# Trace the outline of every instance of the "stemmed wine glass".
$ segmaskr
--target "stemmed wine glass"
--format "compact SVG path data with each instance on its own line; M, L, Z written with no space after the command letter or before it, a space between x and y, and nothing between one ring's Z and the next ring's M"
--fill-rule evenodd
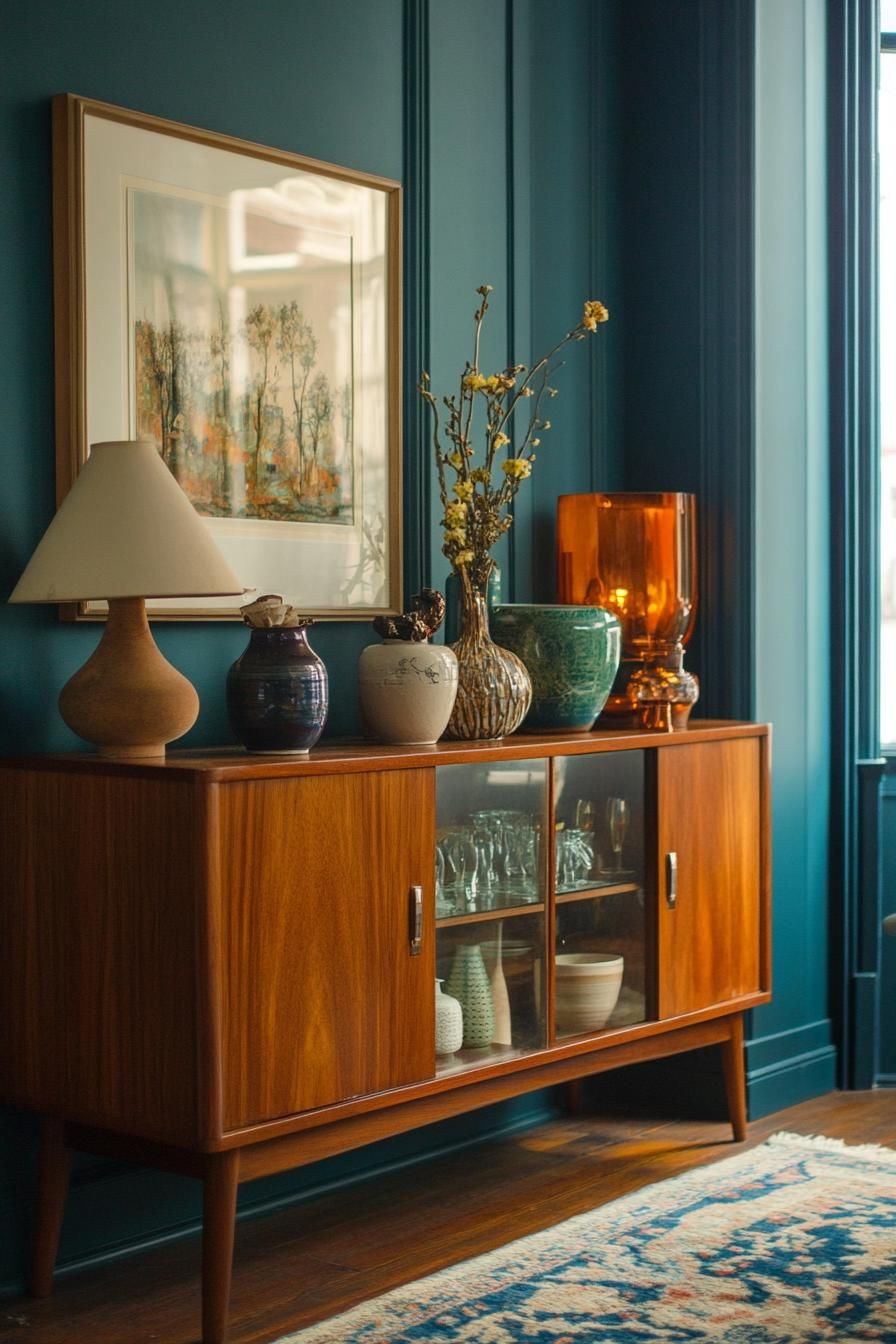
M614 870L617 874L622 872L622 853L625 835L629 824L629 807L626 798L612 796L608 798L606 804L606 817L611 849L616 857Z

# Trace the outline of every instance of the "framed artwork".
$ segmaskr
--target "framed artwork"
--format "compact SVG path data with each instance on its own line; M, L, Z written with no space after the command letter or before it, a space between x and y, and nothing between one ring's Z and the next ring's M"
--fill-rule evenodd
M60 95L53 102L57 443L57 504L64 497L95 441L150 437L247 589L278 593L309 616L364 619L401 610L400 353L400 185L390 181L71 95ZM150 615L191 619L238 617L237 600L196 598L147 602ZM75 615L101 617L104 604L87 603Z

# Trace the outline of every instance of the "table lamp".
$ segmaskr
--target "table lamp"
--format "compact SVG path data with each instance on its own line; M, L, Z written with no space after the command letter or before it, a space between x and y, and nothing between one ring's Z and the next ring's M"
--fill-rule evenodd
M244 591L188 499L160 457L153 440L94 443L88 459L59 508L9 599L13 603L107 600L109 609L104 634L95 652L65 685L58 700L61 717L76 734L97 746L100 756L119 758L164 758L166 743L183 735L197 719L199 703L195 688L161 654L150 632L145 606L145 598L237 595Z

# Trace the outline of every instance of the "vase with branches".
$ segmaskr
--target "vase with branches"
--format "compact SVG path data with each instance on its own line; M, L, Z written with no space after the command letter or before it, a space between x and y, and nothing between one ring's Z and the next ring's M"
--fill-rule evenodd
M599 300L586 300L580 322L531 366L516 364L486 375L480 368L481 335L492 286L483 284L476 290L481 299L474 315L474 353L462 371L458 391L438 399L432 391L429 374L422 372L417 388L432 413L432 438L443 517L443 552L458 575L461 588L461 631L454 648L459 664L459 690L446 736L457 738L498 738L514 731L525 717L531 698L531 685L524 665L511 653L494 644L489 635L486 597L495 544L513 525L512 503L523 481L531 475L543 437L553 428L546 407L558 394L551 380L566 344L583 341L609 318L608 310Z

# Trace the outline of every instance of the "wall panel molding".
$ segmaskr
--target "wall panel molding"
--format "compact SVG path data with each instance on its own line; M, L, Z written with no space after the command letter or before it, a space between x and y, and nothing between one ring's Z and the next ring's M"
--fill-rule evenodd
M504 284L507 302L507 336L506 365L530 360L532 339L531 154L530 105L531 15L529 0L505 0L505 45L504 68L506 72L506 267ZM502 595L504 601L521 601L532 559L533 490L524 488L513 503L514 524L507 538L507 566ZM511 424L511 439L515 439L515 426Z
M757 714L773 722L773 998L751 1016L751 1103L767 1110L829 1089L836 1057L829 1041L806 1044L814 1025L830 1016L828 977L830 862L830 649L837 636L830 623L828 457L829 358L827 232L825 221L827 159L824 6L816 0L756 0L755 181L755 284L756 628L753 657Z
M430 368L430 293L430 57L429 0L403 0L403 172L404 206L403 233L404 265L403 288L404 349L403 356L404 377L403 436L404 569L407 594L411 594L430 582L432 463L430 427L424 404L416 390L418 371Z
M876 90L879 53L878 5L867 0L828 0L828 44L830 295L830 436L832 628L839 634L832 644L832 938L831 981L842 1054L842 1086L872 1087L877 1057L877 981L880 952L880 862L873 857L880 823L874 812L882 763L876 761L879 749L879 595L878 550L880 465L879 442L877 276Z
M699 378L700 430L698 533L701 619L698 628L702 682L700 715L751 718L754 711L753 656L755 585L753 554L755 531L753 377L753 291L754 285L753 178L755 14L753 0L701 0L699 19L700 294L701 330Z
M587 297L607 302L610 309L610 325L590 346L589 378L591 418L589 452L589 491L602 492L619 488L622 444L622 336L625 320L625 304L615 302L621 264L619 239L622 207L618 168L613 159L620 141L619 74L615 54L620 50L619 11L613 0L599 0L590 6L588 18L592 97L589 108L589 139L592 168L588 204L591 245L591 271Z

